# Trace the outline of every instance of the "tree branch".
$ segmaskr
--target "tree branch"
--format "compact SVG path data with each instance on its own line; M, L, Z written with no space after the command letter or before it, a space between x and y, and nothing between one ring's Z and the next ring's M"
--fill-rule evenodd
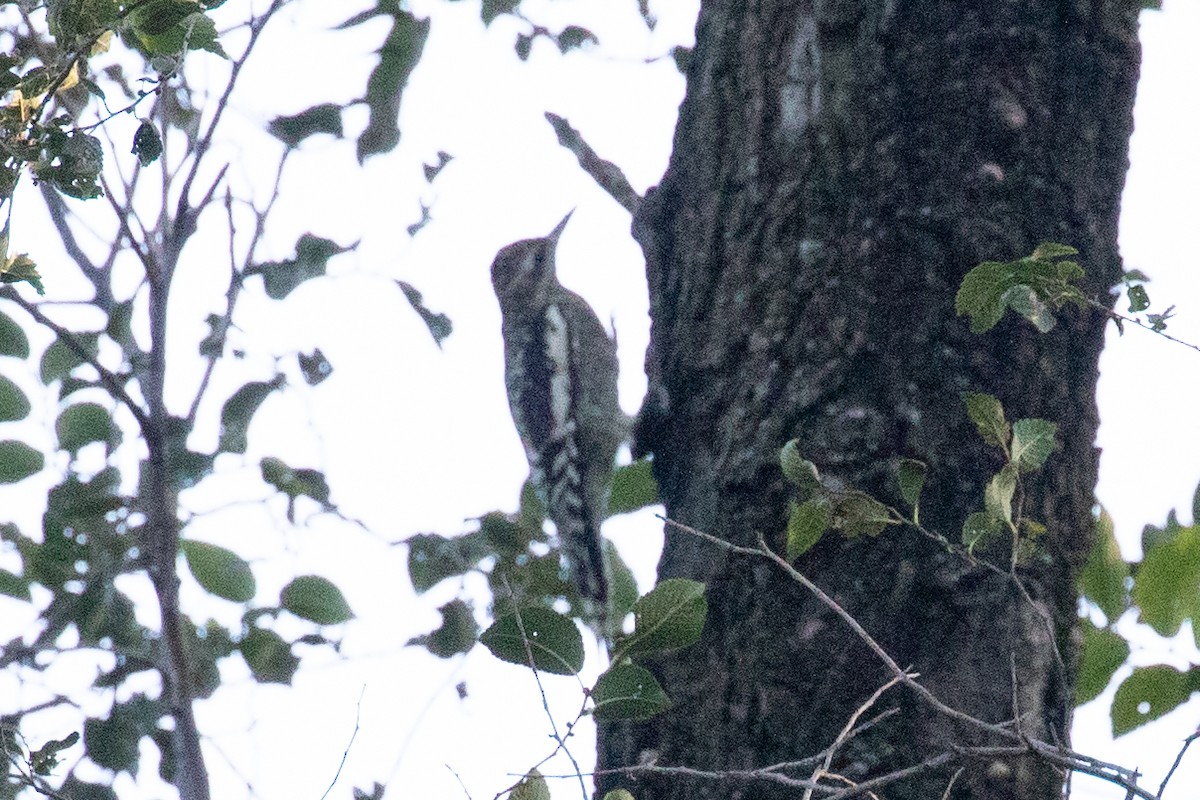
M143 433L149 424L146 408L133 399L126 391L118 376L100 364L96 356L80 343L75 334L59 325L45 315L36 304L28 301L21 297L13 286L0 287L0 298L12 301L32 316L36 322L53 331L58 339L81 359L97 370L102 386L130 410Z
M575 155L581 167L602 189L631 214L635 213L642 200L618 166L600 157L582 137L580 133L569 124L565 118L551 112L546 112L545 117L554 129L560 145Z

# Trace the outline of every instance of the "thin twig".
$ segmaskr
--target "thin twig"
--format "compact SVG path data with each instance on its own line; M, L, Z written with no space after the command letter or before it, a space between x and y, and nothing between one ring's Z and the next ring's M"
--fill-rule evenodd
M862 704L855 711L849 718L841 731L827 750L827 754L823 762L812 774L810 778L814 783L819 782L821 778L829 772L836 753L850 737L856 726L858 719L871 708L886 691L897 684L899 679L894 676L880 687ZM812 800L813 789L807 789L803 796L803 800Z
M508 581L506 576L502 576L503 583L508 594L513 603L514 618L518 628L526 654L528 665L533 673L538 690L541 697L543 708L551 727L553 737L570 761L578 778L584 800L588 800L588 795L582 772L577 761L566 744L565 739L560 732L549 705L547 696L534 658L531 641L525 629L519 606L511 586ZM497 798L505 792L515 788L516 784L497 794Z
M1168 783L1179 766L1185 753L1193 742L1200 737L1200 729L1198 731L1186 737L1182 746L1165 778L1163 780L1160 786L1156 797L1161 798Z
M948 783L941 800L950 800L950 795L953 787L959 778L963 773L965 768L961 767L955 771L955 772Z
M349 754L360 728L361 710L362 699L365 692L365 684L360 691L360 695L357 704L354 728L349 741L345 749L340 763L330 784L319 800L325 800L336 784L342 772Z

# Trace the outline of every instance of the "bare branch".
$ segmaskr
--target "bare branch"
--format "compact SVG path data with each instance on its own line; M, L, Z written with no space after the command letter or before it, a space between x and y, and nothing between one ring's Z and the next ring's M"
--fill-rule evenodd
M565 118L551 112L546 112L545 116L553 128L561 146L573 153L577 158L581 168L608 194L620 205L633 215L642 199L634 189L618 166L600 157L594 150L568 122Z

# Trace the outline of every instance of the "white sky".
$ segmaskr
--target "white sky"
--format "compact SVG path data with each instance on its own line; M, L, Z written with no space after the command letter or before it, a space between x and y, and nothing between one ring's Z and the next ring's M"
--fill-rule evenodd
M186 535L232 548L254 560L262 603L272 603L290 575L318 571L342 585L359 619L346 626L342 658L314 649L291 688L255 686L237 657L221 665L227 688L198 708L216 797L319 797L338 767L362 697L360 727L334 798L377 780L391 785L389 796L490 797L552 748L529 670L499 663L481 648L447 663L402 643L436 624L434 611L457 587L441 587L417 601L407 583L404 548L387 545L417 531L462 531L465 518L512 505L526 470L503 395L499 317L486 271L496 250L509 241L546 232L569 208L578 207L563 240L560 272L618 331L624 370L621 400L632 413L644 388L641 366L648 325L641 253L628 234L629 217L578 171L541 116L548 109L567 117L603 155L622 166L640 191L656 182L666 164L683 82L670 60L643 62L689 40L698 3L657 3L661 25L649 36L637 20L636 3L527 2L528 14L554 29L570 21L598 32L604 51L560 57L548 42L539 42L528 65L516 61L509 48L520 23L503 19L484 32L474 3L413 2L417 14L437 11L432 36L401 110L402 146L357 170L351 140L310 139L287 168L281 207L261 255L285 258L305 230L360 247L331 263L331 279L306 284L281 305L244 293L239 320L247 363L218 371L210 412L243 381L269 376L275 356L320 346L335 366L334 376L314 390L298 385L265 405L252 430L250 453L219 459L220 474L183 500L193 512L221 508L192 524ZM1194 268L1200 175L1193 149L1199 137L1200 8L1183 0L1169 0L1165 12L1143 15L1145 57L1121 233L1127 265L1149 273L1155 303L1180 306L1172 333L1200 342L1200 285ZM1185 522L1200 471L1195 399L1200 355L1135 330L1112 342L1102 361L1102 474L1098 495L1113 515L1127 556L1137 555L1140 528L1177 506ZM301 2L270 30L235 99L221 150L236 186L263 186L273 169L265 122L319 102L348 100L361 91L383 30L328 31L367 3L336 3ZM1074 747L1109 761L1139 765L1155 786L1200 715L1199 703L1114 743L1107 738L1110 693L1079 712ZM263 454L325 469L342 510L366 523L375 535L320 517L298 531L286 527L277 498L262 506L256 463ZM221 307L224 246L217 224L206 247L188 251L175 293L172 366L192 363L204 315ZM607 527L648 588L661 539L655 520L643 515ZM440 352L392 283L394 277L414 283L432 309L449 314L456 328ZM0 509L36 530L40 506L27 500L53 483L49 473L15 488L0 488ZM185 579L186 608L235 625L241 608L209 597ZM144 783L116 782L123 800L157 797L152 747L143 749ZM556 718L569 721L580 701L577 683L549 677ZM1169 649L1136 654L1138 663L1199 658L1186 635ZM39 691L0 674L3 705L31 703ZM173 372L171 400L182 410L199 375L188 367ZM441 148L457 156L430 189L419 168ZM1175 778L1175 796L1200 783L1200 754L1193 754ZM417 219L420 198L433 205L434 222L411 241L403 229ZM583 724L572 749L585 766L594 758L590 725ZM72 281L45 257L41 268L53 290L71 291ZM55 685L70 685L87 665L66 660L56 667ZM1121 797L1116 790L1077 778L1077 797ZM36 198L26 196L13 227L36 226ZM78 724L68 715L45 715L47 737ZM34 422L53 424L53 398L35 401ZM23 625L16 605L0 598L0 616ZM127 141L137 121L118 119L114 137ZM578 783L554 784L555 797L578 797ZM200 432L192 446L212 447L216 426ZM200 57L197 69L221 75L222 63ZM130 579L122 588L140 597L147 588ZM48 238L14 246L43 251ZM466 680L469 696L460 701L453 686ZM569 771L561 759L542 771ZM366 121L354 111L349 128Z

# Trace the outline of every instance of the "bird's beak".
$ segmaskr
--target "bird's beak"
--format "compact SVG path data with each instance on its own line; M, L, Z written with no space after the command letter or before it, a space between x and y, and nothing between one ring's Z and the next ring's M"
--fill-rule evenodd
M558 224L550 233L547 238L556 242L563 232L575 210L573 208Z

